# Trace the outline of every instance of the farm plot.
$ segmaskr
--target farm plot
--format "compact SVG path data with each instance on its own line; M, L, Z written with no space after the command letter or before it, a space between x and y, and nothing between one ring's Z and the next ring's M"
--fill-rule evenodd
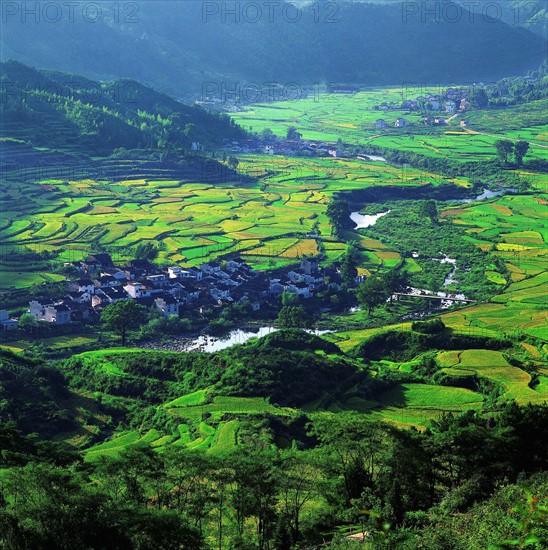
M476 375L490 380L501 385L504 389L503 399L515 399L519 404L534 403L542 403L548 401L548 394L545 390L545 386L535 389L531 387L532 378L530 374L517 367L510 365L499 351L481 350L467 350L459 352L443 352L438 355L437 360L446 374L459 377Z
M7 250L25 247L57 254L57 261L76 261L97 248L104 248L118 261L131 259L139 245L149 243L157 245L159 262L193 265L230 253L244 254L250 264L259 269L292 264L302 256L318 254L318 239L306 235L320 232L320 239L327 239L329 257L336 258L345 245L330 238L331 229L325 213L331 194L341 191L386 185L413 186L427 183L438 185L447 181L437 175L408 168L399 169L380 164L347 159L291 159L258 155L243 155L239 161L242 172L261 176L256 184L240 187L230 183L213 185L173 180L141 179L110 182L89 180L76 181L54 180L6 184L12 210L5 212L0 227L0 245ZM43 275L12 266L2 275L2 288L30 286L45 279ZM387 250L383 259L363 246L363 268L370 270L397 263L398 258Z
M504 276L485 266L485 275L497 284L504 286L503 292L492 299L490 304L483 304L466 309L464 313L451 313L443 316L444 322L454 328L481 328L488 331L508 332L521 331L532 336L546 338L543 328L547 323L546 306L546 291L548 267L548 251L546 244L548 237L547 219L548 213L545 195L509 195L488 203L473 204L446 209L442 213L442 217L460 225L468 227L467 232L474 244L486 250L494 250L503 262L508 272Z

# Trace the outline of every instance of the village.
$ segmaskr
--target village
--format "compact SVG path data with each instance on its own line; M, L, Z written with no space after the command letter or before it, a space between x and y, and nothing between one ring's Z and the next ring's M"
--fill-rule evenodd
M226 151L235 154L250 154L281 155L289 157L325 157L346 158L348 155L342 142L332 142L304 139L295 127L290 127L286 138L278 137L268 130L242 141L225 141L224 146ZM424 113L424 117L417 123L421 126L447 126L450 121L469 110L471 105L466 96L466 90L448 88L443 95L428 94L411 99L405 99L400 103L384 103L374 106L374 110L383 112L386 117L389 112L412 114ZM379 130L408 128L417 124L398 114L394 120L390 121L385 118L377 118L373 124L373 128ZM459 128L468 128L470 122L466 119L460 119ZM196 142L192 144L192 151L203 151L201 144ZM356 93L357 90L348 90L343 93Z
M147 260L135 259L122 266L115 266L110 255L102 253L88 256L85 260L70 264L82 277L67 281L67 293L61 300L35 299L30 301L28 312L36 321L53 325L68 325L75 322L91 323L99 319L101 311L108 305L121 300L132 300L148 309L157 309L165 317L193 314L201 314L208 309L216 310L220 313L225 306L248 303L252 311L257 312L266 304L273 302L284 292L292 293L303 299L311 298L319 291L328 287L340 289L340 275L336 269L319 267L318 259L303 257L298 267L283 269L267 273L253 270L246 262L239 257L205 263L197 267L186 267L174 266L163 269L154 265ZM18 330L18 319L10 317L9 311L0 310L0 325L4 331Z

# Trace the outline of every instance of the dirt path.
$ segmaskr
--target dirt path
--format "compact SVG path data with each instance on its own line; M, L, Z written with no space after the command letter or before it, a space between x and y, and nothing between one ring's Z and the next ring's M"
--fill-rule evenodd
M507 140L513 142L522 141L521 139L515 138L511 138L504 135L498 134L490 134L483 132L467 129L467 133L474 135L480 135L490 137ZM529 141L530 146L537 147L544 149L548 149L548 146L533 142Z

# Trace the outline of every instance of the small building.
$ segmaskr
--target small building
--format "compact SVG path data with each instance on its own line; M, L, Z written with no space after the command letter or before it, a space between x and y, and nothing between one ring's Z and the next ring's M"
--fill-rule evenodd
M179 315L179 303L172 295L166 294L156 298L154 301L155 306L163 313L166 318L172 315Z
M387 123L385 119L377 119L375 123L375 128L379 129L383 129L387 127Z
M469 121L467 120L461 120L460 123L460 127L465 128L467 128L469 123Z
M451 101L446 101L445 104L445 112L451 114L455 113L456 109L456 107L455 102Z
M213 262L205 263L201 264L200 268L202 272L208 275L210 275L217 272L221 270L221 268L220 263L219 263L215 261L211 261Z
M93 294L96 289L94 282L90 279L79 279L81 280L74 281L69 283L69 287L72 291L79 292L86 292L89 294Z
M17 330L18 326L18 320L10 318L9 312L6 310L0 310L0 328L5 331Z
M404 127L409 125L408 121L406 119L402 118L398 118L395 123L395 127L398 128Z
M318 272L319 266L318 259L314 258L305 258L307 257L301 259L300 265L300 269L306 274L310 275L310 274Z
M71 321L71 311L65 304L43 304L38 301L34 300L29 303L29 308L28 313L34 316L36 320L43 321L59 325L69 324Z

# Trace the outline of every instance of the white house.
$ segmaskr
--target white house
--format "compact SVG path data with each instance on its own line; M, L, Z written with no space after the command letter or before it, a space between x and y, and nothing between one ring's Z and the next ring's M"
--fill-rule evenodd
M174 266L172 267L168 267L168 275L170 279L174 279L181 278L190 277L190 272L187 270L185 270L179 266Z
M155 306L163 313L165 317L169 317L171 315L179 315L179 303L176 299L169 295L163 295L155 299Z
M455 113L456 109L456 106L454 102L452 101L447 101L445 104L445 112L448 113L452 114Z
M35 300L29 302L29 308L28 312L35 317L35 319L44 321L60 325L65 324L69 324L71 321L71 312L69 308L63 304L49 304L45 305Z
M46 305L44 311L44 319L45 321L59 325L69 324L71 321L71 313L70 309L66 306L62 304Z

